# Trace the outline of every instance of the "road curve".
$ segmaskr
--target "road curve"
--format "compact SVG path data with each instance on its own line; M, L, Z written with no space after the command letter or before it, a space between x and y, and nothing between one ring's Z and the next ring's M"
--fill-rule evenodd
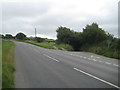
M118 68L119 68L118 64L118 60L114 59L107 58L102 56L90 53L80 52L72 52L56 50L48 49L43 48L26 43L15 41L14 40L15 46L15 65L16 69L15 76L15 87L18 88L119 88L118 85Z

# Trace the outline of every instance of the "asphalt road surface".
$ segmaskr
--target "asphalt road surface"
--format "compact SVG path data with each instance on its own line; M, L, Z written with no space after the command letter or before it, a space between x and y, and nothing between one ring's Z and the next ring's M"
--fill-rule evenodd
M118 64L118 60L114 59L107 58L102 56L90 53L82 52L72 52L56 50L48 49L43 48L29 44L21 42L14 41L15 45L15 65L16 69L15 76L15 87L18 88L119 88L118 83L118 68L119 68Z

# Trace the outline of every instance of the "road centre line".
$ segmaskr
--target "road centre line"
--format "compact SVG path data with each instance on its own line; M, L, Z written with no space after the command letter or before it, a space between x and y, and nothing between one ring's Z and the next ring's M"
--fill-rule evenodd
M98 60L92 59L93 61L97 61Z
M120 89L120 87L109 82L97 77L86 72L76 68L72 68L75 70L80 72L93 78L105 83L113 87Z
M88 58L88 60L91 60L91 58Z
M102 63L115 66L118 67L118 65L117 64L113 64L108 62L106 62L99 60L89 58L85 57L72 54L70 54L70 55L79 57L90 60ZM93 57L92 54L91 57Z
M101 57L97 57L95 58L99 58Z
M98 60L98 62L101 62L102 64L103 61Z
M117 64L113 64L113 65L118 67L118 65Z
M90 60L95 61L109 65L112 65L118 67L118 65L117 64L113 64L108 62L104 62L100 60L93 59L81 56L73 54L70 54L70 55L79 57ZM47 55L43 55L46 56L54 60L55 61L59 62L60 61ZM39 53L41 53L35 49L34 50ZM92 57L93 57L93 56L92 55Z
M58 62L60 61L56 59L49 56L45 54L42 54L45 56L57 62Z
M112 63L104 62L107 64L111 64Z

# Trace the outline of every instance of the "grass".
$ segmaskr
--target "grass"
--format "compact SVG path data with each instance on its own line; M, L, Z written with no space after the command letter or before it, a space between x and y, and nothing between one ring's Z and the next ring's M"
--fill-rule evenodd
M0 89L2 89L2 40L0 40Z
M101 55L111 58L120 59L120 51L116 50L118 49L114 49L110 47L109 47L106 45L101 44L97 44L95 45L91 45L93 46L85 45L84 48L83 46L81 50L86 52L90 52Z
M25 42L35 45L46 48L50 49L54 49L53 45L51 44L49 44L46 42L39 43L31 41L25 41Z
M60 44L58 45L54 45L60 50L62 50L73 51L73 50L72 46L71 46L67 44Z
M49 42L43 42L39 43L32 41L23 41L27 43L28 43L39 46L44 48L53 49L63 50L72 51L73 49L70 45L64 44L59 44L59 45L53 42L47 43Z
M14 64L13 58L14 60L14 43L13 42L8 40L7 42L7 40L3 40L2 45L2 88L14 88L14 73L15 69Z
M100 43L92 45L87 45L87 44L81 47L80 51L86 52L90 52L104 56L111 58L113 58L120 59L120 51L114 49L110 47L109 49L107 45L107 43L106 45L103 41L102 43ZM74 51L72 47L70 45L64 44L57 44L52 42L50 43L45 42L39 43L37 43L33 41L22 41L28 43L42 47L50 49L64 50L69 51Z

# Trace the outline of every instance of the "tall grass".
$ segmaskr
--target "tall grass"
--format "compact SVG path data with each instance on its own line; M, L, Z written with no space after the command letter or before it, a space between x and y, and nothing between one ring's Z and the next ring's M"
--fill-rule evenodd
M2 88L14 88L14 74L13 74L15 70L14 65L14 60L13 62L14 56L14 43L11 41L7 41L3 40L2 45Z

